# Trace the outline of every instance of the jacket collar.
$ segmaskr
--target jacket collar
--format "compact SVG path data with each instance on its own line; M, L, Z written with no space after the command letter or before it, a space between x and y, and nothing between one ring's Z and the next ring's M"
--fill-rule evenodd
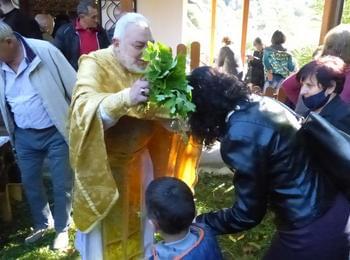
M341 99L339 95L336 95L322 110L320 113L321 116L328 118L330 117L331 118L336 116L335 113L335 111L338 111L340 114L343 110L340 108L339 110L339 107L342 107L344 102Z
M23 37L19 34L15 32L14 33L16 37L23 45L26 56L25 58L26 58L29 63L31 63L33 61L36 56L36 55L32 49Z
M86 29L82 27L79 21L79 18L77 18L73 24L74 24L74 27L76 31L84 31L89 30L93 32L97 32L99 31L99 27L98 26L95 28L88 28Z

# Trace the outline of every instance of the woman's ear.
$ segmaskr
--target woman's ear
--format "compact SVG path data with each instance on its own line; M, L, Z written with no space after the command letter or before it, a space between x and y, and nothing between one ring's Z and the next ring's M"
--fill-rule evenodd
M330 83L331 83L331 87L327 88L325 92L328 96L329 95L333 93L334 93L336 87L336 83L333 79Z

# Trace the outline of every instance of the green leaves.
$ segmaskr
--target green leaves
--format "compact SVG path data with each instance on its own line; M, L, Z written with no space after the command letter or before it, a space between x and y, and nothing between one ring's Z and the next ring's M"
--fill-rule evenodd
M183 55L177 55L174 59L170 48L164 44L157 42L156 43L148 42L147 47L143 53L143 60L147 61L148 63L145 73L145 78L149 81L151 85L149 103L153 103L168 110L171 117L179 117L186 119L189 112L195 111L195 106L192 102L191 88L188 84L186 77L186 57Z

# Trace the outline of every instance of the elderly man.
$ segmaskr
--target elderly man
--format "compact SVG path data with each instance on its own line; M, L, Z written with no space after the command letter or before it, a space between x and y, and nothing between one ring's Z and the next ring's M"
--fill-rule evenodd
M75 189L73 193L74 221L79 230L86 234L78 233L76 242L83 259L133 259L142 257L145 245L152 242L152 232L147 231L143 208L143 195L147 184L152 178L166 175L177 176L193 187L195 180L195 170L200 150L190 138L189 144L184 144L180 136L167 131L160 123L164 114L158 108L146 110L143 103L148 100L150 84L141 78L146 65L141 58L143 50L148 42L153 40L148 22L141 14L127 13L117 22L112 45L108 48L94 52L80 59L77 84L73 96L70 129L70 155L72 167L75 172Z
M53 42L54 39L53 39L52 35L54 27L55 24L54 19L50 14L38 14L34 17L38 24L39 24L42 35L43 40L50 41L48 42Z
M56 236L53 246L54 249L65 249L68 244L68 229L71 207L72 174L69 164L66 125L71 94L76 78L75 72L58 49L46 41L24 38L15 32L4 22L0 22L0 105L1 113L13 144L15 148L24 188L34 222L34 232L25 239L25 243L33 243L42 237L48 228L52 227L52 218L43 183L42 173L43 159L48 157L53 187L54 207L53 217Z
M77 70L78 66L78 60L81 55L86 54L99 49L108 47L110 43L109 42L106 31L98 24L98 14L97 5L95 0L81 0L77 7L78 18L71 23L65 24L59 28L55 35L54 43L63 53L73 67Z

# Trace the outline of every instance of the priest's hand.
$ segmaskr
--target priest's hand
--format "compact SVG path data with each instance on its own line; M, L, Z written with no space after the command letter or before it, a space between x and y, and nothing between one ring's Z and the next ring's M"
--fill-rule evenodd
M148 99L150 86L148 81L146 80L140 79L136 81L135 81L130 88L130 105L133 106L134 106L147 101Z

